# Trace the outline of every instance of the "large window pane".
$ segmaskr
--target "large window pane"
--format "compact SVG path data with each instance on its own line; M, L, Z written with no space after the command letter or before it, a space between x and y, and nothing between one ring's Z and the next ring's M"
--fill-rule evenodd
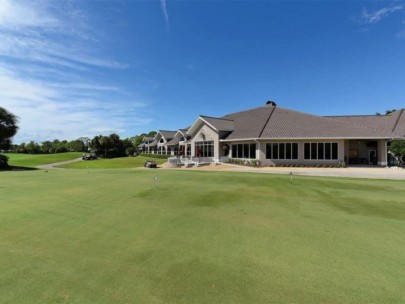
M196 142L195 145L195 156L200 157L212 157L214 154L214 142L212 141L204 141L202 142Z
M310 143L305 143L304 146L304 158L306 159L310 159L311 154Z
M249 146L249 157L250 159L255 158L255 144L248 144Z
M311 143L311 159L317 159L317 143Z
M286 159L290 159L292 158L291 155L291 151L292 153L291 148L292 144L290 143L286 143L285 146L286 144L285 157Z
M338 158L338 143L332 143L332 158L333 160L337 160Z
M239 158L243 158L243 146L242 144L238 144L238 148L237 152L238 150L237 157Z
M266 156L265 157L266 159L270 159L271 157L271 145L272 144L266 143L265 148L266 146L265 154Z
M232 158L237 158L237 145L233 144L232 145Z
M298 143L292 143L292 159L298 159Z
M279 146L279 159L285 159L285 143L280 143Z
M249 146L248 144L244 144L243 147L243 152L244 150L243 154L243 158L249 158Z
M324 143L318 143L318 154L317 158L320 160L323 160L324 158Z
M331 158L331 143L325 143L325 158L326 160L330 160Z
M273 143L272 146L273 144L272 149L273 154L272 157L274 159L279 159L278 148L278 143Z

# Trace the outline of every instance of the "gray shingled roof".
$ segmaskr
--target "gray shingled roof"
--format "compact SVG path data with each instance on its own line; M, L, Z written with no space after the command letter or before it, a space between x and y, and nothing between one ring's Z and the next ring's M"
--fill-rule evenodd
M260 137L261 138L345 138L391 138L393 135L391 131L372 128L367 125L360 125L338 120L331 118L318 116L290 110L284 109L276 106L274 112L265 127Z
M150 142L154 140L154 137L144 137L143 140L144 141Z
M388 115L367 115L345 116L327 116L337 120L355 124L363 126L368 126L376 129L395 133L401 135L405 135L405 109L400 109Z
M157 140L152 141L150 144L147 144L144 146L149 147L153 147L157 145Z
M200 116L201 120L197 122L205 121L219 131L226 131L230 133L223 140L263 139L324 139L343 138L347 139L370 138L405 138L405 110L400 110L388 115L338 116L319 116L286 109L271 105L265 105L265 106L230 114L217 118L206 116ZM166 137L163 132L168 132L177 133L172 131L158 131L167 138L173 138L167 145L173 145L178 143L179 139L174 138L174 134L170 137Z
M401 112L397 115L399 116L395 128L394 132L398 133L404 136L405 136L405 109L401 109L401 110L395 112Z
M266 105L266 106L231 114L221 117L221 120L232 120L234 123L234 130L224 140L253 139L293 139L350 138L394 138L403 137L405 133L405 113L393 113L391 119L384 116L371 116L377 118L377 122L367 116L362 116L361 119L334 117L324 117L281 108L276 106ZM391 131L395 128L395 132Z
M234 121L234 130L226 139L232 140L237 139L244 139L259 138L261 133L270 117L275 107L268 106L261 107L245 111L235 113L227 115L221 118L232 120Z
M205 121L211 125L216 129L220 131L233 131L234 129L234 124L233 120L226 119L222 118L217 118L206 116L199 115Z
M170 140L170 139L174 138L174 137L177 132L177 131L160 130L159 130L159 134L160 132L161 134L166 140Z
M169 142L168 141L166 145L169 146L177 145L180 141L180 138L182 138L178 136L176 137L175 137L171 140Z

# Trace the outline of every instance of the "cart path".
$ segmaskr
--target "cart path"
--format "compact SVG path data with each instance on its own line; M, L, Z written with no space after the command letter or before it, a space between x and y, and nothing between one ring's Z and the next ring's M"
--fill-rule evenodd
M66 170L66 168L58 168L57 166L82 161L82 160L81 156L80 158L70 160L59 162L52 163L41 165L36 166L36 168L43 169L48 170L46 169L51 169Z
M229 164L215 165L210 165L198 167L186 168L168 168L166 163L162 168L170 170L198 170L217 171L240 172L261 173L280 174L314 176L360 178L383 179L388 179L405 180L405 169L393 167L389 168L383 167L359 167L335 168L289 167L252 167Z

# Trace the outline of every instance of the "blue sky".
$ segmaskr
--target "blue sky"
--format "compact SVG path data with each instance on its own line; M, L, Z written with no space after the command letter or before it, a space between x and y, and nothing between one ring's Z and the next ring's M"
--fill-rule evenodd
M20 129L13 141L17 143L32 140L75 139L81 136L116 133L124 138L157 129L175 130L192 124L198 115L219 116L263 105L268 100L275 100L280 107L321 115L371 114L405 106L405 1L193 1L94 1L0 0L0 104L20 117Z

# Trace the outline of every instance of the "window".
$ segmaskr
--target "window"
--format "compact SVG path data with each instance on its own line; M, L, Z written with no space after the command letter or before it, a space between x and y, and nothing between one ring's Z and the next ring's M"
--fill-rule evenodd
M298 159L298 143L267 143L266 146L266 159Z
M243 144L238 144L237 147L238 148L237 151L238 151L237 156L239 158L243 158Z
M214 155L214 141L202 141L200 142L195 142L195 156L200 157L213 157Z
M251 159L255 159L256 157L256 144L252 143L254 144L250 144L249 153L249 158Z
M304 159L321 160L337 160L338 158L338 143L304 143Z
M331 143L325 143L325 158L326 160L330 160L331 158Z
M256 144L254 143L250 143L252 144L233 144L232 147L232 158L236 158L255 159L256 157Z
M311 156L310 151L311 153L310 144L311 143L305 143L304 146L304 159L310 159L310 154Z
M298 159L298 143L292 143L291 145L292 151L292 156L291 154L292 159Z
M332 159L338 159L338 143L332 143Z
M279 159L279 152L278 154L279 148L278 143L274 143L272 147L272 152L273 150L272 157L274 159Z
M285 155L286 159L291 159L292 155L291 154L291 144L286 143L288 144L286 144L286 148Z
M320 143L322 144L318 144L318 159L325 159L324 154L324 144Z
M232 145L232 158L237 158L237 145Z
M317 143L311 143L311 159L317 159Z

